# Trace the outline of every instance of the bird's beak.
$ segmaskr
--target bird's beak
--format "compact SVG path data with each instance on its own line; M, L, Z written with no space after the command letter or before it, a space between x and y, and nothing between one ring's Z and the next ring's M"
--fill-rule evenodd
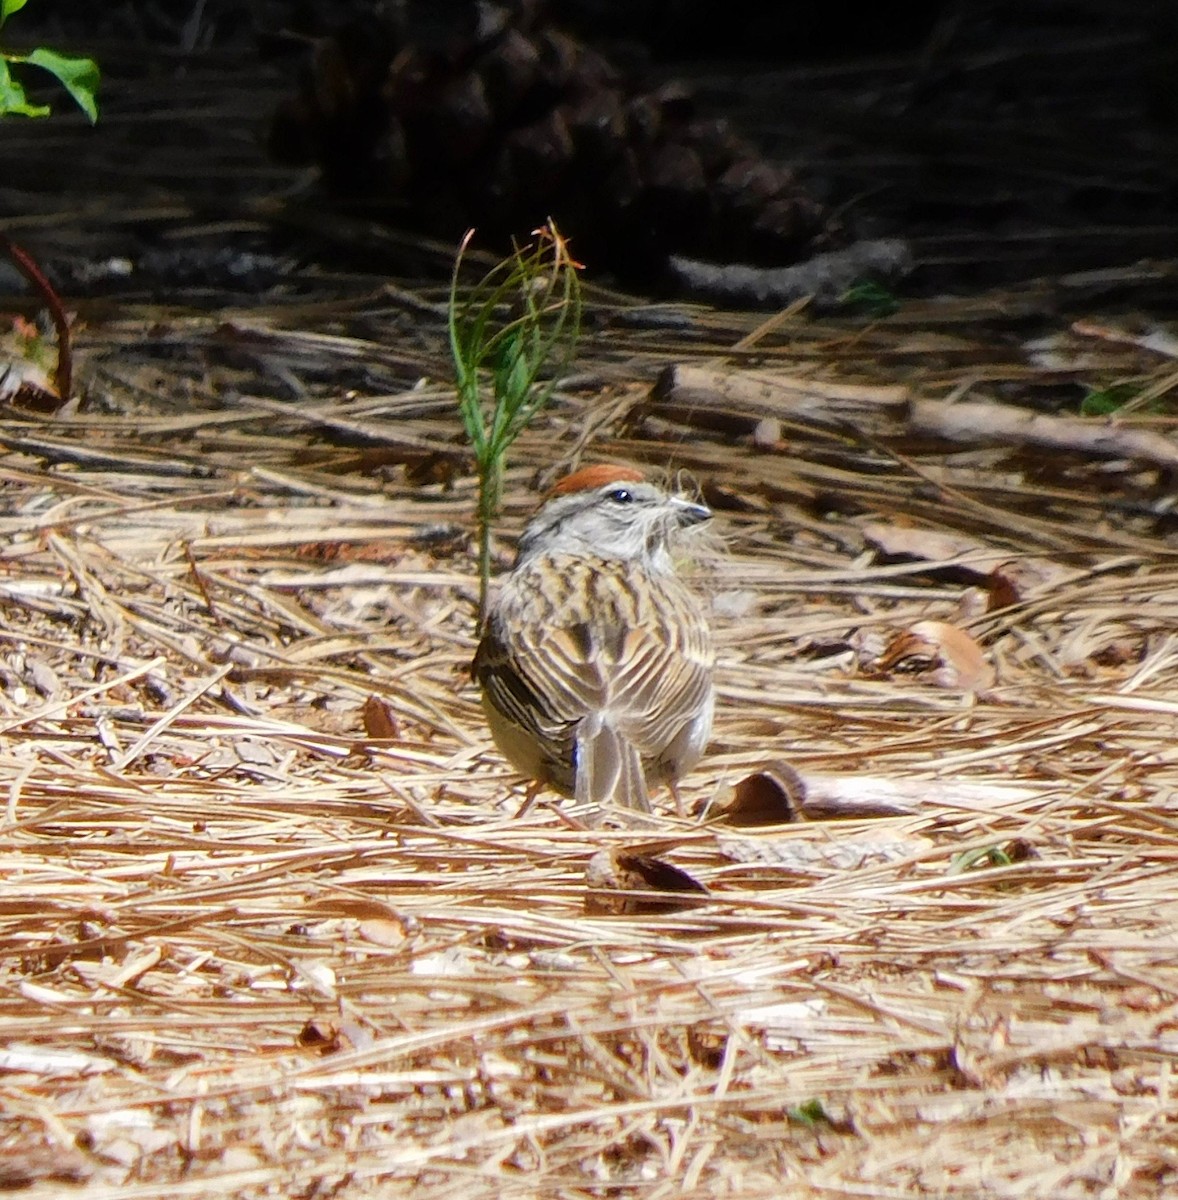
M676 498L671 499L675 519L678 525L685 527L701 523L710 519L713 515L712 510L705 505Z

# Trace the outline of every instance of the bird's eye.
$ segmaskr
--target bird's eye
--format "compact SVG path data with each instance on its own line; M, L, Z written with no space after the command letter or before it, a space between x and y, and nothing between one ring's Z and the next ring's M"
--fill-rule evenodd
M619 504L627 504L633 502L634 497L631 491L625 488L615 488L606 494L606 498L612 502Z

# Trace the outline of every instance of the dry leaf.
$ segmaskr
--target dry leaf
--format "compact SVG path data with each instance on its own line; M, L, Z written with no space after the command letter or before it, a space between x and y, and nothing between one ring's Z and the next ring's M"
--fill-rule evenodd
M400 724L391 706L382 698L374 694L367 697L363 710L363 721L366 734L369 738L388 740L399 740L402 735Z
M912 815L935 805L987 806L996 809L1003 806L1023 804L1034 799L1038 793L1035 788L963 778L943 778L927 779L864 774L835 774L807 772L803 780L805 788L802 805L805 816L811 820Z
M740 1025L758 1027L764 1031L767 1046L776 1052L796 1052L804 1049L806 1037L812 1036L816 1023L826 1017L828 1010L828 1002L820 996L801 1000L779 1001L742 1010L739 1014Z
M297 991L309 988L326 999L333 1000L337 997L337 983L335 970L330 964L320 961L294 961L292 965L292 974L288 985L291 991Z
M1059 586L1063 582L1076 576L1076 571L1048 559L1029 556L1011 560L1004 550L967 535L923 528L872 522L861 527L864 539L886 559L926 561L933 567L941 567L986 588L989 594L988 611L1024 600L1031 592Z
M98 962L74 961L70 968L91 987L121 988L135 986L141 977L158 964L164 955L161 945L156 945L143 952L129 957L124 963L113 963L108 960Z
M877 671L886 672L898 669L926 676L939 687L974 692L987 689L994 684L994 671L977 642L960 628L941 621L927 620L918 622L892 640L875 666Z
M358 932L363 939L371 943L385 947L399 947L408 939L408 933L402 921L380 917L363 920L359 923Z
M684 871L654 857L617 850L601 850L591 858L586 870L587 892L584 903L586 913L619 915L654 914L672 912L696 906L704 901L708 894L705 887Z
M688 1027L686 1038L687 1050L693 1060L708 1070L718 1070L723 1062L729 1039L729 1032L723 1025L701 1022Z
M1039 859L1041 855L1032 842L1024 838L1016 838L1008 842L1004 848L1005 853L1012 863L1019 863Z
M28 676L39 694L46 698L52 699L57 697L62 691L61 683L57 674L51 666L40 657L30 656L27 661Z
M239 738L233 744L232 748L240 763L248 766L277 767L282 759L282 752L273 744L257 738Z
M981 580L986 578L994 561L1006 552L966 535L922 528L873 522L862 526L863 539L883 556L890 559L927 561L931 564L951 564L953 568ZM970 556L971 562L960 562L964 556Z
M1020 602L1022 596L1015 581L1000 568L992 572L990 577L986 608L987 613L1007 608Z
M730 796L713 807L710 813L727 824L743 827L784 824L803 819L802 807L805 797L805 786L800 776L792 767L782 762L774 762L741 780L731 788Z
M306 1022L295 1038L296 1043L300 1048L313 1050L324 1055L338 1052L343 1046L338 1027L332 1022L319 1019L311 1019Z
M1054 589L1076 573L1047 560L1026 558L1006 561L996 566L989 576L988 584L989 592L988 611L994 611L1023 601L1033 593Z
M415 958L410 965L410 972L416 976L446 978L470 978L476 976L485 963L485 958L472 947L456 945L422 954Z

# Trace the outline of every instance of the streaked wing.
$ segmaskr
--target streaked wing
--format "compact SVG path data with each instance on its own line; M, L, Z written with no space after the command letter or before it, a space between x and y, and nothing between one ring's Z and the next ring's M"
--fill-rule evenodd
M510 676L494 683L504 700L504 711L521 713L517 719L552 736L589 714L600 714L644 756L657 754L667 746L689 715L705 702L710 690L713 656L706 620L689 590L673 576L644 576L644 587L634 587L633 566L613 560L570 556L540 561L514 574L496 608L500 631L491 630L497 654L510 665Z
M574 786L574 751L577 725L581 714L574 718L554 714L529 677L526 665L528 656L524 656L523 666L504 634L501 622L493 621L479 644L472 667L472 673L489 703L510 722L527 732L536 742L547 768L545 781L571 794Z

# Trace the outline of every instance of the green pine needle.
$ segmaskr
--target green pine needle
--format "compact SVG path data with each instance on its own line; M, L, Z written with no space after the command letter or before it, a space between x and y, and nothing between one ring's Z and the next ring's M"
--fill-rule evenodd
M455 367L458 410L476 460L479 482L479 622L485 615L490 573L490 529L499 509L507 451L547 402L572 361L580 330L582 307L578 269L554 222L534 232L535 241L514 251L467 291L460 291L459 278L463 258L474 234L470 230L460 245L452 275L448 309L450 346Z

